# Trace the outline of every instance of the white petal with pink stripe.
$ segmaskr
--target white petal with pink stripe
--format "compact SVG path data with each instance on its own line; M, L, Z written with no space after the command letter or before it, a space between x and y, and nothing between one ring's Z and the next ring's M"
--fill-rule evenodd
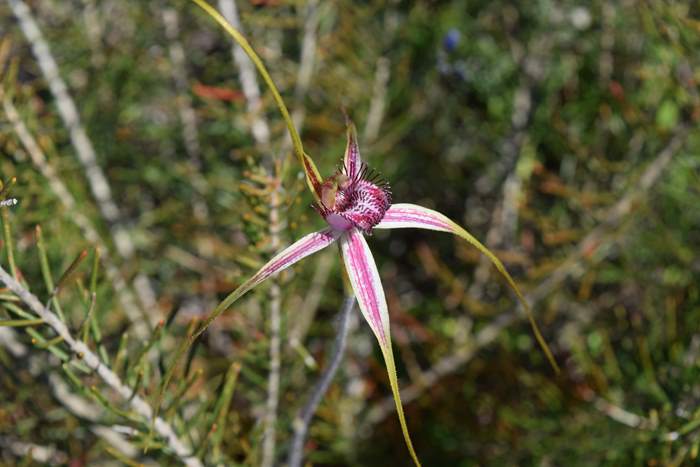
M341 237L340 242L343 257L348 275L362 313L383 348L390 346L390 334L388 309L383 289L377 268L371 252L363 234L356 229L350 229Z

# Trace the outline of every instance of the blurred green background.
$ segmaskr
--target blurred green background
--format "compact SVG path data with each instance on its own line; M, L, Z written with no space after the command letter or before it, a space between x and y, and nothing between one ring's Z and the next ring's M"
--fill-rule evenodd
M242 30L264 61L291 110L297 113L305 149L328 175L341 159L345 144L343 108L357 123L363 158L390 181L395 201L416 203L439 210L468 228L503 260L530 301L563 372L554 376L508 288L475 250L448 235L416 230L378 231L369 238L385 287L407 420L419 456L426 466L519 465L694 465L700 441L700 133L700 37L700 6L697 2L637 1L366 1L238 0ZM270 242L270 191L279 185L282 245L322 226L285 137L286 130L267 89L261 88L262 111L250 113L231 53L233 44L217 25L190 2L93 0L27 2L68 86L120 213L107 220L91 193L86 173L34 54L9 4L0 3L2 99L10 102L77 203L70 209L26 153L6 106L0 114L0 178L18 180L9 193L20 202L3 213L18 269L32 292L46 300L34 228L41 224L52 271L58 277L81 251L96 246L75 223L76 211L90 220L107 243L120 275L151 299L148 316L168 323L155 345L159 357L140 378L123 370L138 392L151 399L191 320L204 314L274 254ZM221 465L259 465L269 362L268 295L258 289L218 320L196 347L187 369L194 382L169 415L208 459L207 421L228 368L233 361L242 365L221 444ZM312 424L306 451L310 465L364 466L409 465L380 353L367 325L355 314L346 357ZM294 418L328 360L343 292L337 252L329 249L282 274L282 362L276 450L280 465L286 458ZM38 463L6 447L21 442L51 447L65 455L46 464L79 466L124 462L90 428L94 423L131 425L136 446L147 441L142 426L110 416L90 422L63 406L49 390L53 380L0 347L0 464ZM100 270L95 314L105 352L114 357L127 330L127 369L146 343L134 336L110 280ZM85 315L84 290L91 271L86 262L59 299L75 330ZM177 460L157 449L138 453L132 461L170 465ZM112 242L118 226L132 240L135 255L123 255ZM270 144L260 144L250 132L257 117L270 124ZM16 336L52 367L61 368L20 329ZM13 317L6 301L0 301L0 320ZM6 235L0 259L6 269L8 244ZM76 392L86 390L62 374Z

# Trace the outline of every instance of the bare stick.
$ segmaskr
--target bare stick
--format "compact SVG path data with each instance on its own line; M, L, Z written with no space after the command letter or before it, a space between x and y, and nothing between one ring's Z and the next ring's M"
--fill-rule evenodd
M10 437L0 436L0 448L7 451L4 452L10 453L19 458L24 458L28 456L29 459L42 463L52 465L58 465L67 464L70 459L66 453L59 450L53 445L45 446L25 442L21 440Z
M331 275L330 273L335 257L327 254L319 254L315 271L310 284L298 309L295 319L289 323L288 336L289 347L297 351L302 351L303 342L309 329L320 304L326 285ZM306 355L305 360L306 366L314 366L315 363L310 355Z
M261 466L270 467L274 464L275 452L277 415L279 396L281 353L281 291L278 283L273 281L269 290L270 358L270 371L268 377L268 391L265 411ZM260 149L269 151L270 135L270 128L264 116L260 92L254 65L241 47L236 44L232 44L232 55L239 72L242 89L247 103L247 109L251 119L251 133ZM295 96L301 99L309 87L315 53L315 32L318 21L316 2L309 3L302 45L302 56ZM283 224L279 209L281 202L281 182L275 156L268 156L266 163L274 184L270 194L269 229L271 250L276 251L281 245L281 230ZM235 0L219 0L218 5L223 16L235 29L242 30ZM299 112L294 114L294 124L298 126L303 120L304 114Z
M377 138L385 112L386 102L387 86L390 76L390 61L383 56L377 59L375 75L372 96L366 122L363 133L363 139L367 142L373 141Z
M15 206L18 202L19 201L15 198L7 198L9 199L4 199L0 201L0 207L8 207Z
M73 337L63 322L52 312L41 304L38 298L32 294L18 282L0 266L0 282L4 283L24 303L62 338L65 343L78 358L98 375L103 381L126 401L132 410L148 421L152 419L154 411L148 403L138 395L133 395L131 389L82 342ZM191 455L192 450L181 441L171 426L159 416L154 422L155 430L163 439L166 444L188 467L201 467L202 463L196 458Z
M277 281L273 280L269 289L270 369L268 376L267 398L263 420L264 430L263 434L261 467L273 467L275 454L277 414L279 401L281 354L280 344L281 340L281 290ZM262 103L254 65L241 47L232 43L232 56L239 73L239 77L247 105L247 110L251 120L251 131L254 139L261 150L269 150L270 128L264 116ZM267 160L268 170L275 183L270 194L269 227L271 249L275 251L281 247L280 230L280 182L275 166L275 158L271 155ZM219 9L226 20L236 29L242 30L235 0L219 0Z
M251 129L253 136L258 144L262 144L267 145L270 140L270 129L262 114L263 111L261 98L254 65L241 47L236 44L232 44L232 53L234 62L239 70L242 89L247 102L248 111L251 117ZM233 27L240 31L241 27L237 8L234 0L219 0L218 4L222 15Z
M112 198L111 190L107 180L97 162L95 151L80 121L76 106L70 95L66 84L60 75L59 69L46 41L36 23L28 6L21 0L8 0L11 9L19 21L19 25L23 33L29 42L42 72L56 101L59 113L70 133L70 137L79 159L85 170L91 190L105 219L109 222L115 222L119 216L119 211ZM123 243L120 248L129 248Z
M277 280L273 280L269 290L270 325L270 370L268 378L268 394L264 421L265 423L263 438L263 456L261 466L266 467L272 467L274 463L276 436L277 415L279 399L281 356L281 310L282 304L281 289ZM280 200L279 175L275 174L277 186L271 192L269 219L270 223L270 245L274 252L281 247L279 210Z
M294 434L288 462L288 467L300 467L303 459L303 450L311 420L337 371L344 355L346 341L348 333L350 317L355 304L355 296L347 296L344 301L341 309L339 322L334 345L334 351L329 364L320 377L307 403L294 420Z
M294 96L297 103L296 107L292 113L292 119L294 124L297 128L301 128L305 119L305 108L303 104L303 100L307 93L311 82L315 62L317 45L317 37L316 33L318 26L319 19L318 0L309 0L305 9L305 16L299 68L297 73L297 77ZM286 144L291 144L291 139L286 139Z
M193 171L201 174L202 164L201 149L199 140L197 116L190 96L184 49L180 37L179 17L176 9L167 6L162 9L162 16L168 43L168 48L172 69L172 73L176 94L176 103L182 128L184 145ZM193 213L198 220L206 222L209 210L203 196L209 189L200 177L194 176L191 182L198 193L193 202Z
M177 11L173 8L167 7L162 10L162 16L168 41L168 49L172 67L172 73L177 93L177 105L183 129L185 148L193 167L197 169L201 169L201 153L198 136L197 119L188 90L188 82L185 64L185 53L179 37L179 23Z
M107 427L102 424L103 409L82 397L71 392L68 386L64 381L49 364L50 360L43 356L29 354L28 348L16 338L16 333L11 329L3 327L0 331L0 344L8 350L15 359L30 357L30 361L26 366L33 377L48 374L48 381L52 394L59 403L74 415L92 423L90 430L128 458L134 458L140 455L140 450L132 444L114 427Z
M525 295L532 308L555 290L570 276L581 274L584 270L584 263L592 251L600 250L606 236L615 231L658 179L685 142L688 135L688 126L679 126L674 136L642 174L635 188L607 210L602 223L585 236L567 259L530 293ZM524 314L517 310L501 316L483 329L452 354L439 360L429 369L423 372L420 378L401 391L401 399L406 403L414 400L444 377L454 372L471 360L478 350L494 342L506 327L524 318ZM364 423L365 428L378 423L395 410L393 398L386 398L370 410ZM602 260L605 255L598 255L597 260Z

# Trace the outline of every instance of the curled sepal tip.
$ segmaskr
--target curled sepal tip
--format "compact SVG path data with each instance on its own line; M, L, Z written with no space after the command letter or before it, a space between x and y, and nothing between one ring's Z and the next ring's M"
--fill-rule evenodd
M385 362L392 392L406 445L415 464L420 467L420 463L414 450L406 422L400 396L393 353L391 344L388 309L383 289L377 268L371 252L362 233L355 229L350 229L340 239L341 250L347 273L362 314L368 323L379 343Z
M463 228L439 212L417 205L403 203L392 205L389 209L380 223L374 227L380 229L417 228L453 233L465 240L477 249L490 260L514 292L525 311L535 336L554 371L559 374L560 369L541 333L534 318L532 311L527 301L514 281L500 260L485 246Z

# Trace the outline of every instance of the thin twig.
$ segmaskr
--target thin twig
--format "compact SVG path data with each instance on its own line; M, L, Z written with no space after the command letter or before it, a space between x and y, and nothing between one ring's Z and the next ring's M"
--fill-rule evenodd
M306 115L305 108L303 101L308 91L312 79L316 56L317 44L317 31L320 14L319 16L318 0L309 0L305 8L304 15L305 16L301 49L301 54L294 95L297 104L292 113L292 119L296 127L301 129ZM285 141L287 145L291 144L291 139L286 138Z
M269 290L270 328L270 370L268 380L268 395L266 404L265 421L263 440L263 457L261 465L265 467L272 467L274 463L274 457L276 441L276 434L277 414L279 401L281 354L281 318L282 296L281 289L278 282L273 280ZM279 207L280 203L279 172L275 176L275 186L271 193L269 218L270 224L270 246L275 253L281 247L280 230Z
M176 103L181 124L184 144L193 171L196 175L202 172L202 162L201 149L199 140L197 115L193 106L193 102L190 96L184 49L180 37L179 15L175 8L167 6L162 8L162 16L168 43L168 48L172 69L172 73L176 94ZM202 195L206 193L208 188L200 176L193 176L190 181L197 192L193 203L193 213L200 222L207 222L209 211L207 205Z
M20 458L28 456L34 461L50 465L60 465L68 463L69 459L68 455L64 452L59 450L53 445L47 446L43 446L32 443L28 443L14 438L4 436L0 436L0 448L4 451Z
M386 103L387 87L390 76L390 60L383 56L377 59L375 75L372 96L363 133L363 140L368 143L373 141L377 138L385 112Z
M64 342L81 361L95 372L102 380L106 384L126 401L132 410L148 421L152 419L154 412L151 406L138 395L133 395L131 389L82 342L72 336L64 323L52 312L41 303L39 299L14 279L0 265L0 282L4 283L24 303L62 338ZM203 465L199 460L191 455L192 450L181 441L169 423L159 417L154 420L155 431L163 438L165 443L182 462L191 467L199 467Z
M23 0L8 0L11 10L18 21L21 30L30 44L37 61L56 103L59 115L69 131L71 141L79 160L85 171L87 180L100 212L109 226L111 235L118 253L126 260L133 258L135 250L131 237L121 222L119 210L115 202L107 179L97 161L96 151L82 124L75 103L69 93L65 81L61 78L58 66L43 35L36 22L29 8ZM155 309L154 292L145 276L138 274L135 280L135 289L143 307L150 310ZM155 323L159 319L156 313L149 313Z
M31 375L35 377L48 374L48 382L53 396L60 404L75 416L91 422L90 430L128 458L134 458L140 455L140 450L132 444L121 434L112 427L102 425L103 409L82 397L71 392L68 386L55 370L51 368L45 356L31 355L31 361L25 365L29 370ZM28 357L29 349L17 339L15 331L7 328L0 328L0 345L6 348L12 355L14 359L20 359Z
M273 467L275 454L277 414L279 401L281 354L281 290L277 281L273 279L269 291L270 370L268 376L267 399L263 418L262 467ZM239 77L247 105L247 110L251 120L251 132L260 150L269 152L270 128L265 118L254 65L241 47L232 43L232 55L239 72ZM269 223L270 247L274 252L281 247L280 229L280 215L279 211L281 183L273 155L268 155L266 162L273 184L270 195ZM224 18L235 28L242 31L236 4L234 0L219 0L219 7Z
M258 84L254 65L241 47L234 43L232 46L232 53L234 61L239 71L241 84L243 93L246 98L248 112L251 118L251 130L254 138L258 144L267 145L270 140L270 131L269 126L264 118L259 85ZM235 0L219 0L218 4L222 15L233 27L240 31L241 27Z
M343 358L348 334L350 317L356 301L354 296L348 296L344 300L341 310L334 346L334 350L329 364L320 377L314 388L309 400L294 420L294 433L287 467L300 467L303 459L303 450L311 421L323 397L327 391L336 373Z
M192 100L189 94L187 73L185 65L185 53L180 39L179 20L177 11L171 7L165 7L162 11L162 16L168 43L168 48L172 69L172 74L177 94L177 105L183 130L183 138L186 151L194 169L201 169L201 151L199 141L197 125L197 117L192 104Z
M547 279L525 297L533 308L563 283L568 277L581 274L585 269L586 262L603 260L607 253L603 247L605 237L616 230L654 184L661 176L673 157L681 148L687 139L689 131L688 126L680 125L669 142L646 169L633 189L607 210L600 225L587 234L562 264L551 273ZM493 343L505 328L526 317L519 309L503 315L485 327L452 354L441 359L430 368L422 373L421 377L401 391L401 399L406 403L413 401L444 377L454 372L470 361L475 354L482 348ZM373 407L368 414L364 424L365 428L378 423L395 410L393 398L386 398Z
M39 66L55 99L59 114L69 131L71 140L80 161L85 169L90 188L102 214L108 222L118 221L119 211L113 199L109 185L105 176L98 164L94 148L82 124L75 104L69 93L65 81L61 78L58 66L28 6L21 0L8 0L11 9L18 20L20 28L30 44ZM130 239L127 244L117 245L125 251L130 247Z
M601 397L596 396L593 401L593 404L596 409L613 420L629 427L644 430L649 430L655 427L653 422L647 418L640 416L608 401Z
M320 304L325 289L329 279L331 276L330 272L335 258L334 256L321 253L318 257L315 271L310 284L304 295L304 299L298 309L297 315L293 321L289 323L288 336L288 343L291 349L298 351L302 350L304 340ZM310 355L305 362L308 366L314 366L315 363Z
M4 112L14 131L35 167L47 181L51 190L66 210L68 219L78 227L87 241L99 248L101 252L100 259L105 269L106 276L112 284L124 311L134 327L134 331L137 337L146 339L150 332L145 320L143 311L139 308L133 295L111 256L105 242L88 217L84 215L78 207L76 200L48 162L46 157L37 142L21 119L17 110L13 103L0 87L0 95Z

